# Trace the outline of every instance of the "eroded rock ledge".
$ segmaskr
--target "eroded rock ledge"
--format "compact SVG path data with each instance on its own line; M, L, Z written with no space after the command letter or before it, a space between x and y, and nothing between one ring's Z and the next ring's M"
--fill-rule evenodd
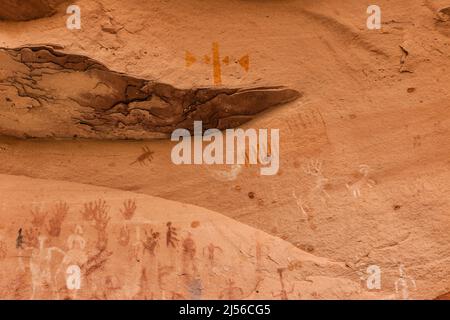
M49 46L10 48L0 48L0 134L18 137L50 137L69 138L73 137L94 138L153 138L167 135L177 128L192 129L194 120L203 120L203 129L214 128L224 129L238 126L248 121L261 112L269 108L292 101L301 96L298 91L279 86L274 87L242 88L209 88L179 89L167 84L132 77L128 75L109 70L106 66L88 57L59 52Z

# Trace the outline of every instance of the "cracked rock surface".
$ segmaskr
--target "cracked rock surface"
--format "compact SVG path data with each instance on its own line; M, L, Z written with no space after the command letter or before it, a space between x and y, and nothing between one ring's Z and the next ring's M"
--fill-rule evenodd
M149 138L167 135L177 128L193 129L193 121L202 120L204 129L214 128L223 129L236 127L250 120L259 113L269 108L295 100L301 95L298 91L281 87L262 87L245 89L213 88L178 89L168 84L136 78L110 70L102 64L85 56L68 54L56 51L49 46L0 49L0 101L5 102L0 109L0 134L18 137L49 137L68 138L72 137L93 138Z

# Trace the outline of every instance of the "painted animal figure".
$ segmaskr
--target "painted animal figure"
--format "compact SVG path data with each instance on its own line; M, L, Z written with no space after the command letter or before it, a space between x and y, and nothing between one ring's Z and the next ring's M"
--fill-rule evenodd
M150 164L153 159L153 156L154 152L150 150L147 146L144 146L142 149L142 154L133 162L129 165L132 165L136 163L138 163L141 165L145 165L147 160L148 164L149 162Z
M359 171L362 175L362 177L357 181L351 184L352 185L346 184L347 188L354 198L359 198L361 195L361 188L364 186L371 188L376 185L375 181L369 178L370 168L369 166L365 165L360 165L359 167Z

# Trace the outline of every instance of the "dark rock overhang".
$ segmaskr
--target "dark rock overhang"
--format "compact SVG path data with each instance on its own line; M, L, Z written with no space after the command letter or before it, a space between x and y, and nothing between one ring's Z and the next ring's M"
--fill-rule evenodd
M298 91L281 86L246 88L228 88L212 87L185 89L178 89L168 84L137 78L110 70L103 64L88 57L60 52L49 46L32 46L17 48L0 48L0 134L22 137L49 137L70 138L74 136L88 138L151 138L159 135L166 136L178 128L193 129L193 121L203 120L203 129L217 128L222 130L239 126L252 119L261 112L273 107L290 102L301 96Z
M0 20L26 21L50 16L54 14L58 5L67 0L0 0Z

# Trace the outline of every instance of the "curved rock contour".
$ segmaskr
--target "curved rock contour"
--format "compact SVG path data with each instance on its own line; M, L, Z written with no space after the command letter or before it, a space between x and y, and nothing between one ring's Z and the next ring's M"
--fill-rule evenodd
M0 230L0 265L6 276L0 277L1 299L234 299L300 299L387 298L385 291L374 294L361 290L358 275L342 263L307 253L280 239L206 209L164 199L110 189L58 181L33 179L0 174L0 192L6 196L0 211L4 225ZM79 266L82 286L79 290L68 290L65 277L67 268L74 265ZM36 196L42 200L40 209L35 206ZM54 255L39 254L48 249ZM43 278L53 280L44 283ZM16 237L23 232L23 238Z

